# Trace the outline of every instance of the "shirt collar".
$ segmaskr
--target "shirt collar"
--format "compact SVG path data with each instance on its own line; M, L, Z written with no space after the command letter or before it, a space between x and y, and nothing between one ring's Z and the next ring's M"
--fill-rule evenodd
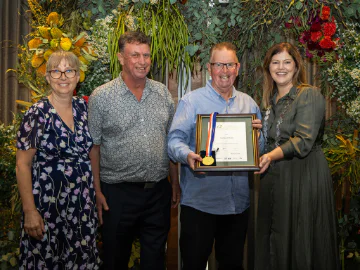
M122 72L121 71L117 79L118 87L119 85L118 90L120 95L124 95L128 93L130 93L130 91L128 87L125 83L121 76ZM150 85L149 80L146 76L146 81L144 90L144 92L146 88L147 89L150 91L152 91L151 84Z
M297 94L297 87L295 86L293 86L288 93L283 97L289 98L293 100L296 98ZM272 99L271 100L273 106L275 103L276 98L278 94L278 93L277 89L276 91Z
M207 85L209 89L208 91L213 95L217 95L216 96L221 98L224 99L213 87L211 83L212 83L212 80L208 80L207 83ZM237 92L234 86L233 86L231 98L230 96L229 100L230 100L234 99L236 96Z

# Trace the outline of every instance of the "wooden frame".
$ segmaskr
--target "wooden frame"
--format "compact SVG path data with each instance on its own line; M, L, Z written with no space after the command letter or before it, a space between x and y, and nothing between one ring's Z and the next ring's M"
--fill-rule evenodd
M213 165L207 166L199 162L195 162L195 171L203 172L212 171L259 171L259 156L258 135L257 130L252 127L252 120L256 119L256 114L218 114L216 117L216 124L215 137L213 149L219 146L216 151L212 151L212 155L215 159L215 163ZM206 142L208 135L208 130L207 132L210 116L210 114L197 114L196 131L196 153L201 155L203 157L205 154ZM226 131L227 129L231 130L231 136L227 137L228 136L217 135L216 129L221 134L227 134L222 132L221 128ZM240 136L245 137L245 141L241 140L234 132ZM216 152L218 155L218 159L216 156ZM223 155L220 154L219 149Z

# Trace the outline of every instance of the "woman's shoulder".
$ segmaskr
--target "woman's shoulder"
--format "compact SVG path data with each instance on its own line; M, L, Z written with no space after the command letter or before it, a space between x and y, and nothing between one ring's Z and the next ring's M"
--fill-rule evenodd
M307 96L312 97L310 96L323 97L322 92L321 94L321 89L315 86L306 84L301 84L303 85L299 85L297 88L299 92L299 96L303 96L303 97Z
M47 98L43 98L41 99L33 104L34 105L31 105L25 113L25 116L30 115L36 115L41 114L45 111L48 110L48 105Z
M77 96L73 96L73 102L78 106L79 106L83 108L87 108L87 103L84 98Z
M309 85L304 85L298 88L300 90L297 98L297 102L300 104L312 104L314 103L318 104L319 107L324 106L325 106L325 99L322 93L321 94L321 89L315 86Z

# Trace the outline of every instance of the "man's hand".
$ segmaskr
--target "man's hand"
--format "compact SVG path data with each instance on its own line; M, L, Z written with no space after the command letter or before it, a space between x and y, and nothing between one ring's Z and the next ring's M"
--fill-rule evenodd
M187 162L191 169L194 170L195 164L196 160L197 161L201 162L202 160L201 156L197 154L193 153L195 152L190 152L187 157Z
M101 225L103 224L102 213L103 210L108 211L109 209L108 205L107 204L106 199L102 192L96 192L96 203L98 214L98 216L100 224Z
M41 216L38 211L35 209L24 212L25 217L24 224L24 231L32 237L38 240L42 240L44 236L45 230L44 222Z

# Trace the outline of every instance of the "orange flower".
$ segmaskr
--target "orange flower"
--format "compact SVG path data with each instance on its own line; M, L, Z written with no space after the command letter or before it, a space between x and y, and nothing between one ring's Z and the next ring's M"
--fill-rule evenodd
M37 68L36 73L40 76L45 76L46 72L46 63L44 63L39 67Z
M39 47L42 43L41 39L37 37L38 38L35 38L29 41L28 44L29 49L35 49Z
M82 47L86 41L85 37L81 37L74 45L77 47Z
M44 60L43 56L41 56L34 54L31 61L31 65L35 68L37 68L41 66L41 65L44 61Z
M81 49L79 47L75 47L72 51L76 56L80 56L81 54Z
M59 14L56 12L51 12L48 16L46 20L48 25L52 26L55 25L59 25L60 19Z

